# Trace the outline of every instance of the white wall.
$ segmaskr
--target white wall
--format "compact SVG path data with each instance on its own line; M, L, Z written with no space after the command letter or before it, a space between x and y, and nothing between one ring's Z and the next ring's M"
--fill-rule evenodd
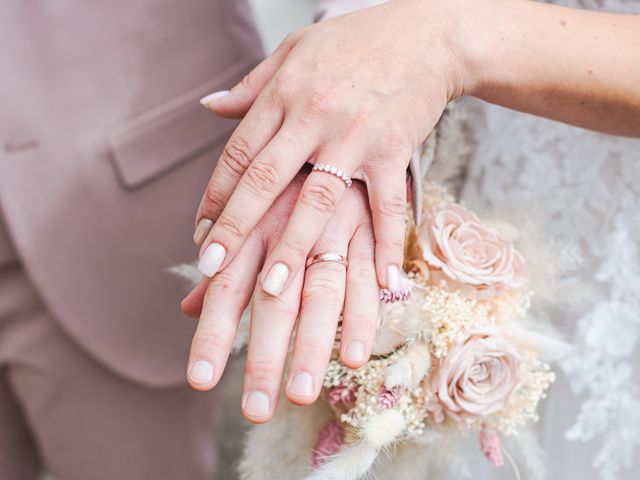
M249 0L253 9L257 25L267 52L273 51L285 36L291 31L307 25L311 23L313 14L314 0Z

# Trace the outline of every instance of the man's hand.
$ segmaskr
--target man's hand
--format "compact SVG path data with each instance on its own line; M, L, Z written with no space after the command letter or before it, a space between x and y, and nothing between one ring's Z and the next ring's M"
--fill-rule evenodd
M275 411L283 371L295 322L299 315L299 321L286 392L289 399L298 404L311 404L319 394L335 339L338 321L342 311L341 360L353 369L362 366L369 357L375 333L379 299L379 291L374 268L374 242L366 191L362 183L356 182L340 200L340 214L333 217L311 250L311 256L329 252L336 253L348 259L348 269L340 263L329 261L316 263L298 271L290 281L290 288L277 297L267 294L260 288L256 289L254 298L242 404L244 414L252 422L261 423L269 420ZM186 297L182 304L183 311L190 316L200 318L193 340L189 359L188 378L191 385L198 390L210 390L218 382L225 367L239 320L253 293L256 277L265 257L272 254L277 245L306 179L300 174L277 199L224 270L211 279L207 278Z

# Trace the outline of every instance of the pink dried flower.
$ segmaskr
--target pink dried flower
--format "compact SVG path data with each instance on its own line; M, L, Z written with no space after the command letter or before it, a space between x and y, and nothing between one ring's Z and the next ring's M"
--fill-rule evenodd
M390 409L396 406L397 403L401 396L401 388L397 386L390 389L388 389L382 384L378 397L378 404L383 410Z
M313 469L317 469L327 461L329 457L337 453L344 442L344 432L341 423L336 420L331 420L326 423L319 434L312 452L311 464Z
M384 288L380 289L380 294L379 298L381 302L388 303L395 303L405 301L409 299L415 284L411 279L405 277L401 277L400 282L400 287L399 291L394 292L388 289Z
M339 406L352 404L356 401L355 394L355 386L339 385L330 389L327 394L327 398L330 405L334 407Z
M504 461L501 442L497 434L489 430L486 424L483 424L480 434L480 444L482 452L489 462L496 466L500 467L504 465Z

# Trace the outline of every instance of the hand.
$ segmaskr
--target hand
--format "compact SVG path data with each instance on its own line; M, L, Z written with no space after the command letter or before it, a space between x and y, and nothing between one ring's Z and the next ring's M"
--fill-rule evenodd
M402 262L406 197L406 169L413 151L432 129L448 101L462 92L462 71L454 37L457 0L406 0L396 1L323 22L292 34L278 49L226 95L213 95L205 102L215 113L229 117L245 116L224 149L200 204L196 219L198 244L211 228L201 250L200 270L209 277L228 266L238 254L253 228L307 160L334 166L351 175L359 171L366 184L374 223L376 271L379 283L392 290L398 289L400 266ZM272 245L264 263L264 290L273 295L281 294L297 278L310 250L333 215L346 188L343 181L327 172L312 172L301 188L298 199L278 241Z
M334 252L348 258L348 269L338 262L320 262L296 273L288 290L278 297L268 295L261 288L256 289L253 304L250 336L244 381L243 410L248 420L259 423L269 420L274 414L279 395L280 383L295 322L299 314L299 322L286 392L288 398L298 404L311 404L319 394L335 339L339 316L342 311L341 360L353 369L362 366L369 357L375 332L379 299L379 291L373 263L374 242L365 187L358 182L341 198L340 213L329 220L328 225L311 251L311 255ZM191 348L188 371L189 383L197 390L209 390L217 384L224 369L240 317L252 294L260 265L276 246L283 227L291 214L305 178L300 174L278 198L241 247L226 269L211 279L206 278L183 301L182 308L187 315L200 318Z

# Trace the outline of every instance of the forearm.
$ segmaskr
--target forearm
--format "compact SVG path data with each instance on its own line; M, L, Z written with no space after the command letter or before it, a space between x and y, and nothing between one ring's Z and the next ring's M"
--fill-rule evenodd
M477 6L467 13L463 25L475 25L467 31L475 33L476 38L465 38L466 61L473 80L467 93L492 103L591 129L619 135L640 136L640 16L607 14L567 8L523 0L473 0Z

